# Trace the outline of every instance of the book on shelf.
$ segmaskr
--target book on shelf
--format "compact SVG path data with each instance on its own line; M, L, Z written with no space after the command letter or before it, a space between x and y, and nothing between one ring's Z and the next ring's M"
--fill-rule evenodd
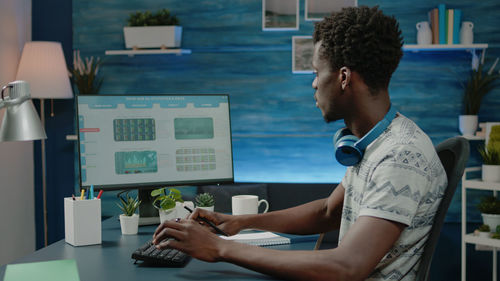
M439 15L438 8L433 8L435 9L430 10L428 14L429 20L430 26L431 24L432 38L432 44L439 44Z
M446 44L447 40L446 33L446 8L445 4L439 4L438 7L438 18L439 24L438 22L439 28L439 44Z
M447 44L453 44L453 37L454 13L454 9L447 9L446 18L447 21L445 22L447 23L446 30L447 40Z
M460 36L461 18L462 12L460 9L456 9L454 10L453 25L453 44L460 44Z

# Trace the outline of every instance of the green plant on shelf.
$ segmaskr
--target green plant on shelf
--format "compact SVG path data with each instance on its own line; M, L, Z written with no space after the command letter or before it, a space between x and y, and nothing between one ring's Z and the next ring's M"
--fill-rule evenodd
M484 224L482 225L478 228L478 231L483 232L490 232L490 228L489 225Z
M122 210L123 214L127 216L131 216L134 215L141 202L138 198L139 197L130 197L127 191L124 198L123 194L118 196L120 203L117 203L118 207Z
M489 142L487 146L479 146L478 149L484 164L489 165L500 165L500 149L498 145L494 145L495 142Z
M162 188L156 189L151 192L151 197L156 197L153 202L153 206L158 209L164 210L168 210L173 208L176 206L176 202L184 202L182 198L181 192L177 189L173 188L168 188L164 187Z
M179 25L179 20L175 15L171 15L170 11L166 9L162 9L154 13L147 11L143 12L139 11L130 14L127 21L129 26L156 26L175 25Z
M481 198L480 202L477 206L477 207L481 213L488 214L500 214L500 200L493 196L489 196Z
M202 194L198 194L195 198L195 205L198 207L210 207L215 205L215 199L213 195L209 193L200 193Z
M475 65L471 72L468 80L466 84L462 84L464 91L463 101L464 105L464 115L477 115L479 111L483 97L491 91L495 87L494 83L500 76L500 74L494 72L499 59L497 58L493 64L487 72L484 71L484 51L480 64L479 61L476 67Z
M74 86L78 91L78 95L92 94L96 94L98 93L104 79L98 77L99 69L102 63L102 62L98 56L96 59L92 56L93 57L86 57L82 60L79 50L75 50L73 54L73 68L68 69L70 78Z

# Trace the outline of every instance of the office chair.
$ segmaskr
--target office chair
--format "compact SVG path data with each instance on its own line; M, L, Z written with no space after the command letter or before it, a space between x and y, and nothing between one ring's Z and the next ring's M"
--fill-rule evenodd
M417 273L416 281L424 281L428 280L431 262L438 240L445 216L455 191L462 176L469 156L469 143L464 137L454 137L446 140L436 146L436 150L447 175L448 180L448 184L435 216L433 224L427 241L424 250ZM324 236L324 233L319 237L315 247L315 251L319 249Z
M428 280L432 258L435 250L444 220L447 211L455 191L462 176L469 156L469 143L464 137L454 137L446 140L436 146L436 150L446 172L448 180L448 184L434 219L430 234L426 243L417 274L416 281L424 281Z

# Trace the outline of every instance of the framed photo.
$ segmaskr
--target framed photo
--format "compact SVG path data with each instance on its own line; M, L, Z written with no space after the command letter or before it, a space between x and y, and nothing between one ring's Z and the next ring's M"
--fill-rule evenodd
M296 74L313 74L312 61L314 50L314 45L312 36L292 36L292 72Z
M275 31L298 30L299 28L299 0L262 0L262 31Z
M358 5L357 0L305 0L305 21L315 21L322 20L325 16L329 16L333 12L339 11L345 7L355 7Z

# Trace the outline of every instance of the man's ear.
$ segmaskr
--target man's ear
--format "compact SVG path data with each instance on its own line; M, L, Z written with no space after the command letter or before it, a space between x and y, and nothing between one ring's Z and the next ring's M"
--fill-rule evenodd
M345 67L340 68L341 84L342 90L345 90L348 85L350 84L351 76L351 70L347 67L343 66Z

